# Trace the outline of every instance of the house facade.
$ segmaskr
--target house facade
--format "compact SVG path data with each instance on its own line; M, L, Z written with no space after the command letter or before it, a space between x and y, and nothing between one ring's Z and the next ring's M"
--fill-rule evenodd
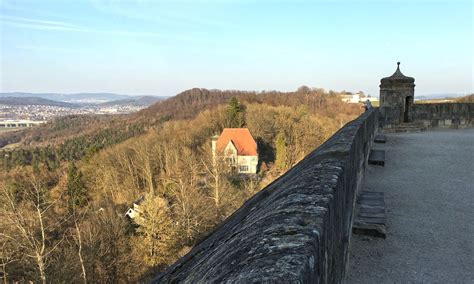
M133 219L137 218L141 214L140 205L144 200L144 196L141 197L135 201L133 203L132 207L128 209L125 215L131 219Z
M223 157L231 166L235 168L238 173L245 174L257 174L258 158L258 153L257 144L247 128L225 128L220 136L214 136L212 140L212 147L214 158Z
M341 95L341 99L343 102L350 103L362 103L368 100L373 103L376 102L378 102L378 98L377 97L373 97L369 95L366 96L363 92L358 92L354 94L354 93L347 92L343 95Z

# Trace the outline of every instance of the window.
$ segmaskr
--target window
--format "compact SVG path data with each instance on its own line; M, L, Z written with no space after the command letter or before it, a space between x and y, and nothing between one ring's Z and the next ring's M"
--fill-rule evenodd
M249 168L248 167L247 165L242 165L239 167L239 171L242 172L247 172Z

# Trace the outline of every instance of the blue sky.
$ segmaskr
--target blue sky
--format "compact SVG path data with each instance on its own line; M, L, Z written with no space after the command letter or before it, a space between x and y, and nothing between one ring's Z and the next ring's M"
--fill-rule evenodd
M61 92L65 93L88 92L111 92L136 95L172 95L193 87L254 90L293 90L302 85L336 90L361 91L378 96L379 79L392 74L400 60L403 74L416 77L416 95L439 93L466 93L474 91L474 43L474 9L472 0L458 0L432 1L421 0L401 1L389 0L343 1L197 0L137 1L99 0L0 0L0 91Z

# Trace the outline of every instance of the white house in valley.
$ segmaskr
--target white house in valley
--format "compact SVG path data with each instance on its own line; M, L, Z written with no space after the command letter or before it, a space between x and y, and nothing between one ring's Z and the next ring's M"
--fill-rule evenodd
M141 213L140 209L140 205L144 200L144 196L141 197L135 201L133 203L132 207L128 209L125 215L131 219L133 219L137 218L140 214Z
M257 145L250 132L247 128L225 128L220 136L214 136L212 140L212 148L214 157L221 156L225 158L228 163L235 167L238 173L247 174L257 174L258 156L258 152Z

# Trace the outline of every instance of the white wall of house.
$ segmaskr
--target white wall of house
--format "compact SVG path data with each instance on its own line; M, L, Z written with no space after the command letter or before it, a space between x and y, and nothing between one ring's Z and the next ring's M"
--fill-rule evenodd
M232 165L235 165L237 161L238 157L237 154L237 150L234 145L230 142L229 142L224 151L224 154L226 161Z
M344 102L349 103L362 103L366 101L367 99L371 101L371 102L375 102L379 101L378 97L366 96L362 96L359 94L354 94L352 95L345 95L341 96L341 100Z
M134 203L133 206L133 208L129 208L126 214L129 218L133 219L139 216L140 214L140 206L138 204Z
M237 159L237 169L239 173L255 174L257 173L258 157L259 156L238 156Z
M353 94L349 102L352 103L359 103L360 99L360 95L358 94Z
M258 156L239 156L235 147L233 143L229 142L224 150L224 158L233 166L235 166L238 173L249 174L256 174L257 172L258 160ZM216 146L216 139L213 139L212 144L213 155L215 160Z

